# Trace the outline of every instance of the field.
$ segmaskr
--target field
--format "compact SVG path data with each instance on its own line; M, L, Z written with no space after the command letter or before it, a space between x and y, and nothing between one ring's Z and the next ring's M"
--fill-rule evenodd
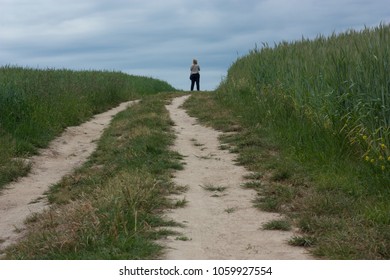
M323 150L323 145L327 146L325 155L320 155L326 158L347 154L365 160L379 173L388 171L390 164L390 140L389 136L390 114L390 26L381 26L374 29L366 29L360 32L354 31L328 37L319 37L313 41L306 40L290 43L285 42L272 47L264 46L260 50L256 49L233 64L228 73L228 77L219 89L220 96L237 104L255 101L255 106L248 106L248 113L255 117L254 122L260 119L275 127L280 127L288 141L299 143L301 147L316 152ZM333 137L335 133L339 137Z
M312 41L283 42L273 47L264 46L237 60L231 67L226 78L215 93L209 95L194 96L191 107L194 114L220 129L229 130L233 127L240 127L240 132L237 136L225 138L226 142L234 146L233 151L239 153L241 163L260 175L263 181L263 187L255 186L265 199L258 198L257 206L268 211L279 211L289 216L293 224L301 229L302 235L292 242L312 247L313 253L319 257L341 259L359 258L363 259L390 258L390 127L390 26L380 26L375 28L318 38Z
M38 148L45 147L49 141L62 132L66 127L79 124L97 113L102 112L124 101L133 99L163 91L173 90L173 88L165 82L145 77L132 76L117 72L54 70L40 70L6 66L0 68L0 189L5 184L28 172L30 166L22 159L37 152Z
M255 190L259 194L252 204L264 211L282 213L285 218L264 224L264 230L298 230L298 234L288 242L292 245L306 247L315 257L325 259L390 259L390 26L382 25L377 27L308 40L281 43L274 46L264 45L253 50L233 63L226 77L215 92L194 93L184 106L191 115L221 131L232 132L221 137L221 148L237 154L237 162L252 172L243 187ZM160 257L161 249L154 241L173 232L162 228L176 224L160 217L165 208L185 207L186 201L169 201L167 195L186 191L172 183L173 171L183 168L183 157L169 149L175 138L170 117L165 106L172 98L185 93L177 92L167 83L152 79L111 72L24 69L15 67L1 67L0 75L0 187L29 171L29 164L22 159L35 153L68 126L77 124L125 100L142 99L137 105L117 115L100 140L96 151L85 165L54 186L48 195L52 208L48 211L31 217L28 224L29 234L25 240L7 250L6 257L20 259L145 259ZM236 209L226 208L232 213Z

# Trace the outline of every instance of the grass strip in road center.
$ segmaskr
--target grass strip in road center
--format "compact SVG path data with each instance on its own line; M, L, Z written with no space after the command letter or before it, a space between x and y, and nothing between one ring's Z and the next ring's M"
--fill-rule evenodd
M51 205L50 209L41 214L36 214L29 218L27 237L18 244L8 248L6 252L6 259L148 259L157 257L161 248L154 240L171 232L157 228L173 224L173 222L163 220L161 216L162 210L174 204L165 197L170 193L178 191L171 181L171 174L173 170L182 168L179 155L169 149L175 137L171 128L172 123L164 106L170 94L161 94L151 97L147 97L137 104L118 114L100 140L97 149L86 164L54 186L48 195Z

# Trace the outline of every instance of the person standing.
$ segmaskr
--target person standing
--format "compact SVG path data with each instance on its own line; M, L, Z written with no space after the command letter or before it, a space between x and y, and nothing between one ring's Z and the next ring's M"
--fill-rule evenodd
M196 84L197 90L198 92L200 89L200 76L199 71L200 73L200 67L196 59L193 59L193 63L191 67L190 66L191 75L190 73L191 87L191 91L195 90L194 89L194 85Z

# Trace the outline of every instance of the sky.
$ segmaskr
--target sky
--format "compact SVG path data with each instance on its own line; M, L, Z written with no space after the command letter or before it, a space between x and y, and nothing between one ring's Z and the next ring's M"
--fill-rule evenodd
M263 43L273 45L281 41L292 41L299 40L303 37L313 39L320 34L325 36L353 29L357 30L390 23L390 0L157 0L0 0L0 66L8 65L47 69L102 70L117 71L156 78L166 81L178 89L188 90L190 85L189 70L193 58L197 58L201 69L201 90L214 90L226 75L229 66L256 46L261 47Z

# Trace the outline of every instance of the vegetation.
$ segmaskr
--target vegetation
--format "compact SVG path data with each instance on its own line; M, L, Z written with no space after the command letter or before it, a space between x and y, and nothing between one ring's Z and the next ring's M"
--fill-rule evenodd
M311 247L312 252L319 257L330 259L390 259L390 135L390 26L383 25L376 28L348 32L326 38L321 36L312 41L303 39L296 42L284 42L271 47L264 45L261 49L257 48L235 62L229 70L227 76L215 93L193 95L186 105L195 116L219 129L240 132L223 137L224 144L229 144L232 152L238 153L238 161L256 174L261 174L261 184L247 185L259 191L259 197L254 203L264 210L281 212L287 215L301 231L302 237L295 237L290 244L300 244Z
M291 226L289 222L286 220L273 220L268 222L263 225L263 229L270 230L276 230L287 231L291 230Z
M5 184L28 172L29 166L22 158L35 153L37 149L45 146L68 126L79 124L97 113L105 111L121 102L164 91L173 91L172 87L165 82L145 77L131 76L117 72L81 71L59 70L39 70L6 66L0 68L0 189Z
M142 101L117 115L98 143L98 148L88 162L73 174L65 177L62 181L53 187L49 194L49 199L52 204L50 209L41 214L34 214L27 223L29 235L18 244L8 248L6 258L15 259L148 259L158 256L161 247L153 241L173 232L162 227L177 225L172 221L166 221L161 218L161 212L163 208L183 206L184 201L171 201L166 198L167 194L180 192L182 188L174 186L170 179L173 170L182 168L179 155L169 149L174 139L169 116L164 106L166 96L157 95L152 98L144 97Z
M253 205L263 210L283 213L285 218L263 225L267 229L287 230L298 227L301 233L290 240L291 245L308 247L316 257L328 259L390 259L390 30L390 26L382 25L376 28L307 40L287 42L255 49L232 65L226 78L215 92L195 93L185 104L192 115L220 130L232 132L222 137L222 148L238 154L238 162L252 172L246 179L251 180L242 186L256 190L259 194ZM67 126L76 124L124 100L143 97L141 102L116 116L111 126L99 141L98 149L84 166L55 185L48 195L52 205L50 209L29 219L29 233L26 239L7 250L6 258L25 259L140 259L156 257L162 248L154 242L159 236L173 233L160 227L176 224L161 218L161 210L167 207L180 207L186 205L187 200L169 201L165 195L186 189L173 185L170 179L173 170L182 168L179 155L169 150L174 138L168 113L163 106L171 94L155 95L150 99L149 94L173 89L165 83L151 79L110 72L76 72L65 70L50 70L44 71L3 66L0 71L0 186L28 170L28 165L18 158L34 153ZM201 186L210 191L223 192L218 186ZM225 213L233 213L236 208L226 208ZM194 145L204 145L193 139ZM180 235L177 240L188 240Z
M276 135L298 144L297 148L316 152L323 151L318 157L330 158L348 154L367 162L382 177L390 174L390 62L390 26L381 26L375 29L366 29L360 32L352 31L327 38L319 36L315 41L304 40L292 43L283 42L272 48L265 46L260 50L255 49L249 55L238 60L229 70L228 77L218 90L224 99L239 105L246 105L250 102L255 102L247 110L248 115L257 116L252 120L256 123L260 119L279 129L275 132L283 131L283 135Z

